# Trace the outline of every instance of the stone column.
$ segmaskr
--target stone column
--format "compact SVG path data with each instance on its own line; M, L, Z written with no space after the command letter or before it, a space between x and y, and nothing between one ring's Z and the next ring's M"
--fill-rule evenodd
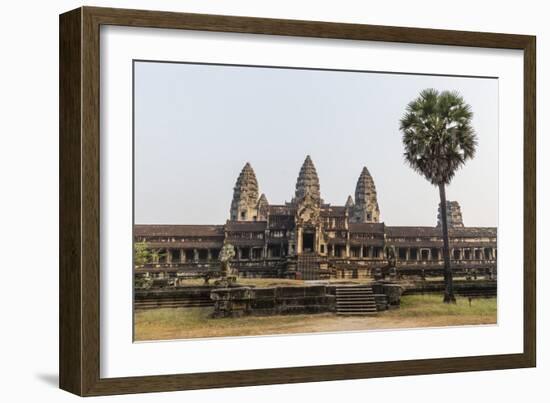
M364 258L364 248L363 244L361 244L360 249L360 257L361 259Z
M172 262L172 250L167 248L166 251L166 263L169 264Z
M181 263L185 263L186 259L186 254L184 249L180 249L180 261Z
M405 260L408 260L406 261L410 260L410 248L406 248L405 256Z
M296 252L297 254L301 254L302 253L303 243L302 235L303 237L303 231L301 227L300 227L296 229Z
M193 249L193 258L195 262L198 262L199 258L199 256L198 249L194 248L196 249Z
M315 230L314 241L313 251L318 254L319 252L320 254L320 229L318 226Z
M350 235L349 231L347 232L346 233L346 256L348 259L351 255L350 250ZM347 225L346 228L347 230Z
M212 256L211 249L207 249L207 260L210 261L212 260Z

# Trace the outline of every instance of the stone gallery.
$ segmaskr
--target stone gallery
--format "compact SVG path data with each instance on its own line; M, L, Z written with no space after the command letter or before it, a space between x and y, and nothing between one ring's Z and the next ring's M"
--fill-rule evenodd
M224 245L231 245L235 250L230 265L239 278L280 278L305 280L382 278L388 275L395 277L418 276L422 278L443 275L443 243L439 214L435 226L388 226L380 221L380 212L374 180L366 167L360 172L354 196L348 196L345 205L333 205L322 200L320 182L312 159L307 155L298 175L295 193L290 202L280 205L270 204L265 194L260 195L258 181L251 164L245 164L235 184L227 222L220 225L134 225L134 242L150 253L148 261L136 263L135 275L177 279L193 277L214 278L220 270L219 254ZM447 201L451 260L454 273L472 277L480 275L492 279L496 276L497 230L493 227L464 227L459 202Z

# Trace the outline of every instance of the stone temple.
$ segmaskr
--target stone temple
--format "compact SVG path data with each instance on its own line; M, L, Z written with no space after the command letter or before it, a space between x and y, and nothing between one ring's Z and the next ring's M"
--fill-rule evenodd
M134 225L134 241L143 243L154 253L151 261L135 270L192 276L215 271L219 265L218 254L225 242L233 245L236 252L233 264L241 277L267 277L309 279L338 278L366 278L392 267L401 275L442 276L443 266L440 213L435 227L419 226L388 226L380 221L380 212L374 180L366 166L360 172L353 198L351 194L344 205L332 205L322 200L320 182L312 159L307 155L298 175L294 196L284 204L271 204L265 194L260 194L258 181L251 165L247 162L236 180L227 222L222 225ZM448 216L451 256L453 271L486 274L496 274L497 230L493 227L464 227L460 205L455 201L448 201Z

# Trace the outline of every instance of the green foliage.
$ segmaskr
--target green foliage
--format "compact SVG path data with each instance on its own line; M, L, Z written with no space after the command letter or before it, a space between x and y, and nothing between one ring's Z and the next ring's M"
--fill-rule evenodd
M143 242L138 242L134 244L134 262L135 266L139 267L144 265L150 262L153 256L151 251L149 250L145 241L141 241Z
M385 314L389 316L404 318L446 316L467 316L496 317L497 311L497 302L496 298L481 298L469 299L465 297L458 297L455 304L441 304L441 294L425 294L423 295L407 295L401 297L401 305L399 309L389 311Z
M153 279L149 277L140 277L134 279L134 288L137 289L150 289L153 283Z
M404 156L409 165L434 185L449 184L457 170L469 159L474 158L477 141L477 137L471 125L472 113L471 108L457 92L444 91L440 93L434 89L425 89L420 93L419 97L408 104L405 114L400 121L400 129L403 133L403 143L405 147Z

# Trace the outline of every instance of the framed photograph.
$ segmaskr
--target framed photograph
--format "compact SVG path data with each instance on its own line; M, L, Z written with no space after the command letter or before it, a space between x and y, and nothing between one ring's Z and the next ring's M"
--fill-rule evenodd
M535 284L535 178L535 37L520 35L84 7L60 15L60 388L82 396L533 367L536 363Z

